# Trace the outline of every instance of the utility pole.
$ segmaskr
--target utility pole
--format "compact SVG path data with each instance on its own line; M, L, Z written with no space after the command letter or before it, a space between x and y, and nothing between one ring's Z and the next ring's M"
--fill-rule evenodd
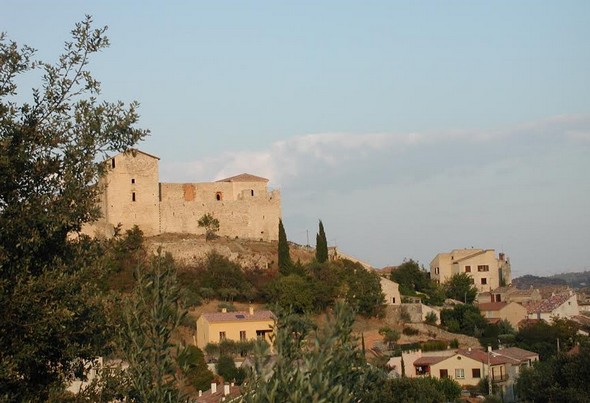
M493 347L489 346L488 347L488 372L488 385L489 389L488 393L491 397L492 393L493 386L492 384L491 365L490 360L491 348Z

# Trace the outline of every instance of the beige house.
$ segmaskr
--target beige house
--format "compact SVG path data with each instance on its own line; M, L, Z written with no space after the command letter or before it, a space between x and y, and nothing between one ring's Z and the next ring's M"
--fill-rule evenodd
M526 289L521 289L511 286L506 286L504 287L499 287L491 291L478 294L477 299L479 303L490 302L513 302L522 303L532 301L540 301L542 297L539 289L530 288Z
M539 354L514 347L503 349L485 351L481 349L460 349L450 356L438 355L424 355L413 362L415 376L430 376L440 378L451 378L457 381L461 386L475 386L488 375L492 382L498 384L504 389L511 386L517 378L522 367L529 367L539 359Z
M210 213L221 222L218 235L271 241L278 240L278 223L281 215L280 192L276 190L268 191L268 179L248 174L243 174L219 180L215 182L189 183L159 183L159 158L138 150L132 150L112 157L105 162L106 172L99 182L104 188L100 201L103 218L85 229L85 233L112 236L114 227L121 224L124 231L136 225L148 236L164 233L182 233L203 234L206 229L198 227L198 221L205 213Z
M518 329L519 322L527 318L527 309L521 304L514 302L489 302L485 303L481 303L477 306L488 322L496 323L502 320L507 320L512 325L514 329Z
M430 275L432 279L439 283L443 283L456 274L465 273L472 277L474 284L479 292L485 292L498 288L501 284L511 284L511 272L509 260L504 253L500 253L497 258L493 249L456 249L448 253L440 253L434 258L430 264Z
M270 342L270 336L273 332L274 324L274 314L268 310L255 311L251 306L249 311L205 313L200 316L196 322L197 346L202 350L208 343L219 343L224 340L245 341L260 339L266 340Z
M386 305L401 305L401 296L399 290L399 284L384 277L380 277L380 281L381 289L385 297Z
M528 319L544 320L550 323L555 318L571 318L579 315L579 308L576 293L570 290L570 291L563 293L551 295L550 297L540 301L532 301L523 304L527 311L528 315Z

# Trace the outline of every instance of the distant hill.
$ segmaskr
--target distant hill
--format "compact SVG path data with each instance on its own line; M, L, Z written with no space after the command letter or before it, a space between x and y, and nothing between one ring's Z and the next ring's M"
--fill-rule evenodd
M518 288L523 289L532 287L535 288L540 288L548 286L568 286L575 289L584 288L590 286L590 271L586 271L582 272L564 273L544 277L531 275L527 275L513 279L512 284Z

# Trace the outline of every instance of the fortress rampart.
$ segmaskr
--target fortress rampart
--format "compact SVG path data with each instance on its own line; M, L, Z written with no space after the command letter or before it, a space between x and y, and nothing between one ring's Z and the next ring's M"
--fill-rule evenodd
M278 239L278 223L281 216L280 194L278 190L267 190L268 179L248 174L243 174L213 182L193 183L159 183L159 158L138 150L134 150L115 156L106 161L108 171L101 180L104 189L100 202L103 218L85 231L108 236L112 235L115 226L121 223L123 231L137 224L146 236L150 236L162 233L180 233L203 234L205 229L198 227L198 221L205 213L210 213L220 221L219 235L273 241Z

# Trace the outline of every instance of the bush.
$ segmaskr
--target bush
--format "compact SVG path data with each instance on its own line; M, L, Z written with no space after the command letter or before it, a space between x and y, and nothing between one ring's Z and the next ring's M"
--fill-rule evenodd
M420 332L419 330L412 327L406 326L408 327L404 327L402 333L405 335L410 336L414 336L420 334Z
M429 341L422 343L422 351L426 352L429 351L437 351L446 350L448 345L446 341L440 340L429 340Z
M436 313L435 313L431 311L425 316L425 323L429 324L430 325L436 325L438 317L437 317Z
M223 377L224 380L234 382L238 384L242 383L245 377L245 372L242 368L237 368L233 359L229 356L221 355L216 365L216 370L219 376Z
M237 310L235 306L231 303L227 302L220 302L217 307L218 311L222 312L224 308L228 312L234 312Z
M454 349L459 348L459 343L458 339L454 338L456 339L453 339L450 343L450 347Z

